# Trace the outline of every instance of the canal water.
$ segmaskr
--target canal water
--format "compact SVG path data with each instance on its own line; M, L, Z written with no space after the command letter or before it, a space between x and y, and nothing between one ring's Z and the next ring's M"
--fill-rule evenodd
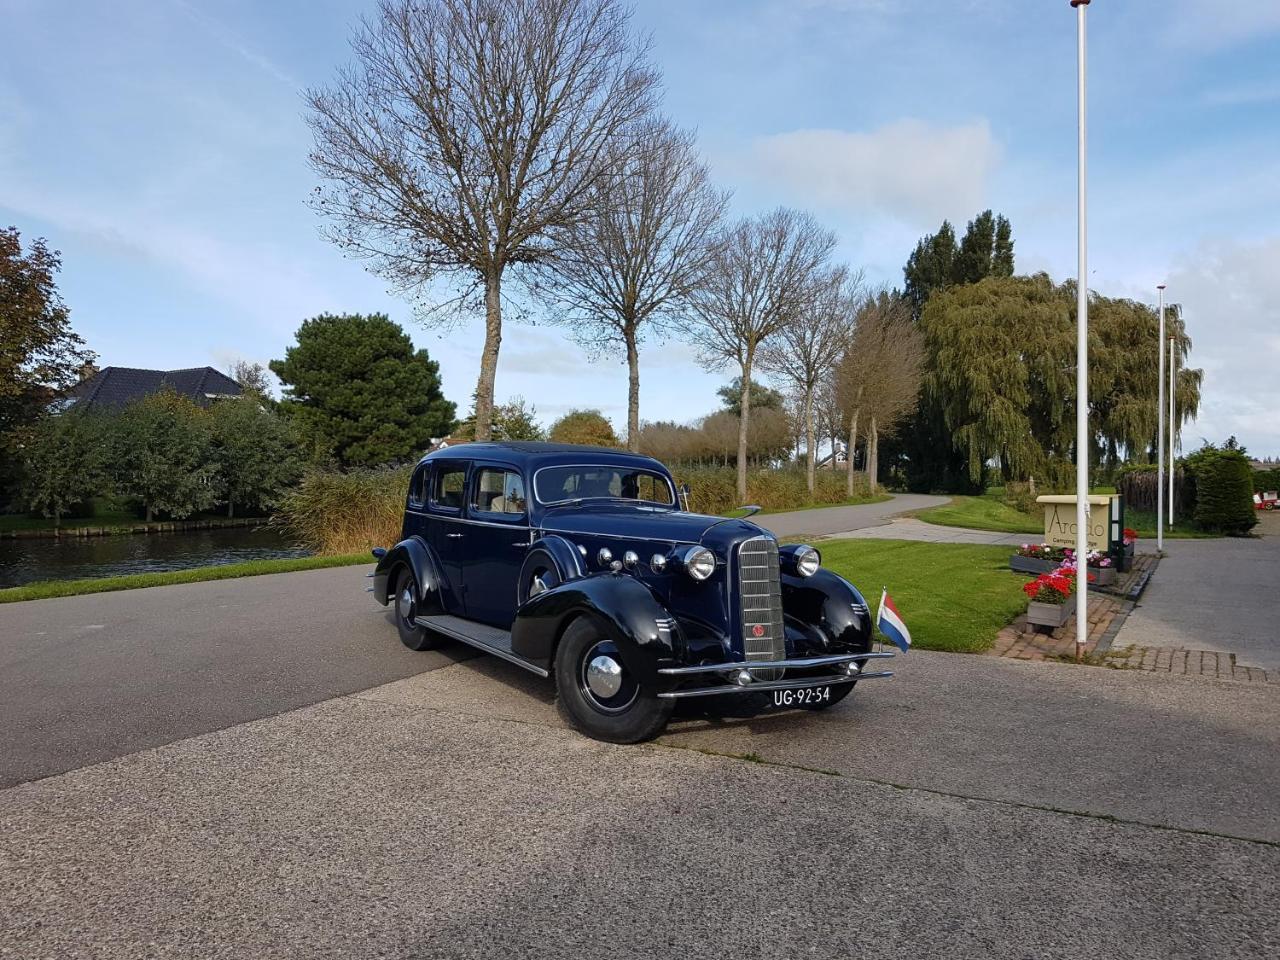
M183 532L46 539L40 538L0 539L0 588L47 580L73 579L176 570L209 565L234 563L248 560L308 556L311 551L293 546L274 528L234 527Z

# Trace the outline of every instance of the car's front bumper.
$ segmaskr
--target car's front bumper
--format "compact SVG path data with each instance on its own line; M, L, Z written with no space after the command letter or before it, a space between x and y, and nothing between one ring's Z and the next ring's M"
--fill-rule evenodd
M869 672L865 669L867 660L892 658L895 654L887 652L867 652L769 661L732 662L680 667L658 668L659 676L674 681L715 677L721 682L705 685L681 686L657 694L659 698L670 699L753 693L849 684L865 679L889 678L893 675L890 670ZM756 671L784 671L782 679L756 679ZM786 677L785 671L805 671L802 676ZM809 671L832 668L830 673L815 674ZM855 672L848 671L856 666Z

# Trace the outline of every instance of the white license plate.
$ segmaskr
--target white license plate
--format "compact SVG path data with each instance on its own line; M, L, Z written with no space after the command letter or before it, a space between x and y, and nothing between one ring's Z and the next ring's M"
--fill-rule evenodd
M820 704L831 700L831 686L820 686L806 688L777 690L773 691L773 706L782 708L797 707Z

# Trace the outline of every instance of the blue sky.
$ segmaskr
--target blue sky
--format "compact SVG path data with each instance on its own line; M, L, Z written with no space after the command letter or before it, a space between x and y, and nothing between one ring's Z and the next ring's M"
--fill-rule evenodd
M320 239L305 197L313 186L300 90L325 83L347 58L351 23L372 3L160 0L53 5L41 0L0 0L0 220L47 239L65 256L61 287L77 329L106 364L173 367L280 358L302 319L323 311L387 311L441 362L447 394L465 408L477 374L480 334L476 324L445 332L423 328L382 283ZM637 0L636 24L652 35L654 57L665 76L667 109L679 123L697 128L704 153L740 215L782 203L808 208L840 233L840 254L877 282L901 283L901 266L918 236L991 206L1012 219L1019 271L1047 270L1058 280L1075 273L1074 16L1063 0ZM1184 306L1206 383L1201 417L1186 433L1187 445L1236 433L1256 454L1280 455L1280 3L1276 0L1098 0L1090 6L1091 287L1152 302L1159 282ZM547 421L572 406L598 406L620 424L625 418L625 378L620 362L587 360L554 326L511 324L504 337L497 396L524 395ZM686 420L712 409L727 374L704 374L681 343L669 343L643 357L642 417Z

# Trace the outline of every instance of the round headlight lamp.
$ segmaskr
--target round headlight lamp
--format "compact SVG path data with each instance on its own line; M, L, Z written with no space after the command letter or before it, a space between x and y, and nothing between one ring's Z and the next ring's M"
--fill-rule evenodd
M714 573L716 565L715 555L708 549L701 546L690 546L682 550L678 556L679 562L686 573L696 581L705 581Z
M797 573L804 577L809 577L815 574L820 568L821 562L819 551L809 546L804 546L795 552L795 563Z

